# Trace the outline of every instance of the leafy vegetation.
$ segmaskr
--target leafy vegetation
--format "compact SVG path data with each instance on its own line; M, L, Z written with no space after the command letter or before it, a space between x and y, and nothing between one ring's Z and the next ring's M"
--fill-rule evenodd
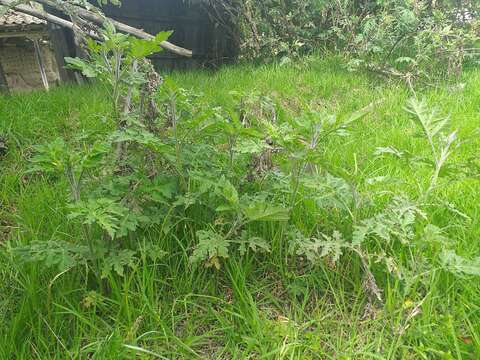
M455 87L447 82L432 90L417 87L411 79L420 77L407 67L402 74L407 83L381 83L363 73L353 76L339 65L339 57L321 61L314 57L288 64L226 68L215 74L198 72L160 77L148 59L171 34L165 31L146 41L119 33L107 19L103 30L95 29L100 40L85 40L86 59L67 58L70 67L97 81L85 87L60 89L51 93L1 98L0 159L2 165L0 203L2 314L6 326L0 327L0 351L3 358L235 358L476 358L480 353L479 300L478 195L478 85L480 76L474 67ZM437 4L387 2L351 7L367 11L355 26L372 20L379 31L355 33L356 54L375 67L376 45L394 55L405 40L412 57L395 62L415 64L415 70L425 69L418 57L441 56L433 40ZM453 49L475 40L475 24L464 17L459 35ZM434 52L412 47L423 36ZM296 2L275 7L292 15ZM401 16L388 20L393 4ZM438 3L446 20L448 3ZM441 37L441 47L457 35ZM287 37L294 40L295 29Z
M269 61L279 59L284 63L303 55L315 52L340 51L346 59L350 70L366 69L387 76L400 77L409 82L430 80L444 76L459 76L465 63L478 61L479 50L478 45L480 35L478 2L466 0L458 1L445 0L441 1L423 0L419 1L403 0L370 1L338 0L333 1L305 0L282 1L276 0L258 1L231 0L227 1L203 0L213 17L230 35L238 45L240 58Z
M1 131L5 152L2 156L2 284L2 356L53 358L95 356L101 358L134 357L168 358L325 357L363 358L434 357L459 358L479 355L478 287L474 277L478 275L478 173L476 125L479 74L470 69L463 86L422 92L416 100L402 84L381 84L363 75L353 76L336 65L339 59L321 60L310 58L301 65L227 68L217 73L171 74L153 95L158 108L154 122L141 110L143 81L132 81L133 60L127 60L118 105L112 103L112 76L105 76L106 88L97 85L1 99L2 113ZM128 113L111 110L114 105L122 109L132 82L137 90L133 90ZM124 36L100 46L133 47ZM89 67L99 61L94 58L86 62L73 61L74 67Z

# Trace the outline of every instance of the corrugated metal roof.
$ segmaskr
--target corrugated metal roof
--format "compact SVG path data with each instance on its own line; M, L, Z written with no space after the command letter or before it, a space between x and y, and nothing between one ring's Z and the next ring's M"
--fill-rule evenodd
M6 14L0 17L0 26L10 27L30 25L37 25L46 24L45 21L35 17L26 14L11 10L9 10Z

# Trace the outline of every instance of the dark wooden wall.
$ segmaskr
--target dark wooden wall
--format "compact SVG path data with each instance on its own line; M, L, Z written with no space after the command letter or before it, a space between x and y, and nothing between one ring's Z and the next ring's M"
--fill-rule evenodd
M121 7L109 6L104 8L106 15L135 27L144 29L148 33L155 34L161 31L171 30L175 31L169 40L179 46L193 50L194 58L190 59L183 58L164 52L154 56L154 61L159 67L178 68L187 68L202 65L213 65L225 62L233 58L235 53L232 42L228 38L223 30L215 25L210 19L207 12L199 0L122 0Z
M120 7L109 5L104 7L105 14L114 19L144 30L153 35L161 31L174 30L169 41L176 45L193 50L193 58L186 58L164 51L151 57L157 69L185 69L199 67L214 67L224 63L230 62L235 58L237 51L235 44L221 27L217 26L210 18L207 11L201 4L201 0L123 0ZM49 34L54 47L57 64L59 64L61 80L66 82L80 80L73 71L63 69L64 65L63 58L67 56L73 57L81 55L74 43L73 33L69 30L53 25L49 25ZM64 16L54 10L47 7L47 11L59 16ZM89 0L97 4L96 0Z

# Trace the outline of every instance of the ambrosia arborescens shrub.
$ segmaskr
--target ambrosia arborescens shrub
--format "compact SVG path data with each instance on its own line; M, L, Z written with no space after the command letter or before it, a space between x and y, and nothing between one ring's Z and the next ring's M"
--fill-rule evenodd
M348 0L230 0L226 1L204 0L213 18L231 34L232 39L237 42L240 50L240 58L268 61L274 59L287 60L300 55L325 50L340 51L346 58L351 69L365 68L385 74L402 76L410 79L437 74L459 75L465 62L476 58L479 52L478 45L480 32L479 19L479 4L473 0L458 1L404 0L372 0L368 1Z

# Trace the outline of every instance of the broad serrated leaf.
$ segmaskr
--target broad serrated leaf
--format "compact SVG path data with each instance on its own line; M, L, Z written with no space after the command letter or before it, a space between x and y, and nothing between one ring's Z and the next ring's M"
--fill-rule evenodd
M106 278L113 272L122 277L124 276L124 271L126 267L134 268L136 264L136 252L128 249L118 251L114 251L108 254L104 259L102 270L101 278Z
M472 259L465 258L456 254L454 250L445 250L441 255L441 262L445 270L446 270L458 276L480 276L480 256Z
M237 191L230 181L226 180L222 182L221 187L222 194L224 198L228 201L230 205L234 206L238 204L239 200L239 196Z
M163 50L160 45L161 43L169 38L173 32L171 30L166 32L161 32L156 35L153 39L147 40L145 39L131 38L130 42L131 44L130 51L130 55L135 58L140 59L146 57L155 53L161 52Z
M94 65L92 65L85 61L78 58L65 57L65 60L67 64L67 68L76 70L80 71L83 75L89 78L93 78L97 77L98 73L97 70Z
M96 224L106 231L111 239L118 237L125 236L131 228L135 228L138 223L138 220L134 218L131 211L113 199L103 198L99 198L95 199L90 199L87 201L80 201L70 206L71 212L68 218L75 219L80 219L84 224L89 225Z
M40 171L50 173L63 173L67 164L67 157L69 154L69 150L62 138L58 138L47 144L34 146L35 154L30 161L32 165L31 168L26 172L35 172Z
M423 213L416 205L406 198L402 197L395 197L391 203L384 210L373 217L363 220L359 224L354 226L353 237L353 244L358 245L362 243L368 238L375 238L390 243L397 240L404 244L409 243L415 236L414 227L417 217L424 217Z
M87 246L73 244L63 241L52 241L35 241L25 246L13 248L12 253L18 261L26 263L39 263L48 268L55 268L61 272L76 266L85 264L89 260L91 255Z
M202 231L197 231L198 243L189 260L194 264L202 262L210 262L210 265L216 265L217 262L211 262L214 259L224 258L224 259L229 257L228 251L230 244L222 235L215 232L211 230L200 230Z
M298 238L295 244L295 254L299 256L304 256L309 261L313 263L318 262L327 257L329 258L332 263L336 263L339 259L345 249L351 248L351 245L344 240L342 234L335 230L331 236L321 234L321 238Z
M157 261L165 257L168 253L165 251L158 245L150 243L147 243L142 249L142 256L147 258L153 261Z
M419 100L415 98L412 98L407 102L406 111L414 115L416 120L420 125L423 131L425 136L429 139L430 142L433 142L433 138L447 125L450 119L449 117L440 117L436 109L431 109L429 108L425 99Z
M272 206L265 202L254 202L243 208L243 212L246 218L250 221L288 221L290 218L290 213L289 209L278 206Z

